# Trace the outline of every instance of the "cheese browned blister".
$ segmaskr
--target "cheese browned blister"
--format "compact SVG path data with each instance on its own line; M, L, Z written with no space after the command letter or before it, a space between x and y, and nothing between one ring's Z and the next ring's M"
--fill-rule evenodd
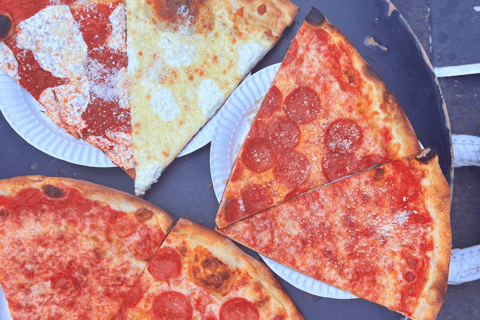
M135 193L140 196L157 180L163 170L167 167L205 123L213 116L240 82L280 37L285 27L291 24L298 8L286 0L249 2L218 0L179 2L172 3L161 0L133 0L126 3L127 19L127 40L128 74L130 85L130 97L132 124L132 136L133 152L136 170Z

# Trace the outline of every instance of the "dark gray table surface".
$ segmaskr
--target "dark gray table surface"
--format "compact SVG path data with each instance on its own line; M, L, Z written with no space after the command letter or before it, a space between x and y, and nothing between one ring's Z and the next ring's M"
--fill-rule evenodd
M301 9L292 26L288 28L279 43L259 64L254 71L281 61L289 45L310 7L314 6L323 12L331 22L349 37L362 55L377 71L404 108L422 143L427 146L437 145L441 153L442 168L449 181L451 165L449 135L446 117L443 113L440 91L431 83L432 79L419 48L420 44L428 51L429 21L428 12L429 0L393 0L394 4L404 16L419 39L418 44L397 12L391 13L387 2L383 0L358 1L354 0L331 1L325 0L299 0L295 2ZM193 153L175 160L164 172L157 183L142 198L163 208L175 218L184 217L213 228L215 215L218 204L212 186L209 163L210 144ZM133 194L133 182L120 168L89 168L68 163L51 157L37 150L17 135L0 113L0 179L23 175L38 174L82 179L128 192ZM455 170L452 210L453 247L464 247L480 244L480 217L478 213L480 201L480 168L463 168ZM338 300L311 296L280 280L282 285L307 319L404 319L401 315L391 312L385 308L360 299L350 300ZM480 110L475 106L479 104L480 75L441 79L440 83L450 117L452 133L480 135ZM480 319L480 281L457 286L449 286L446 299L438 319ZM381 44L389 48L386 52L378 48L366 47L363 42L366 36L372 36ZM409 77L414 77L414 81L408 81Z

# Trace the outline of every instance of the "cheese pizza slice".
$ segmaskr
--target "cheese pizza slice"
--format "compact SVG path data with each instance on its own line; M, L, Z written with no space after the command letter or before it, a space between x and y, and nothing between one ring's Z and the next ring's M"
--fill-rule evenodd
M212 117L244 77L277 41L286 27L291 24L298 8L287 0L234 0L176 1L154 0L130 0L126 2L127 18L127 39L128 77L131 89L130 93L133 153L136 173L135 190L136 195L143 194L159 177L162 171L167 167L205 123Z
M349 41L313 7L295 37L252 124L249 132L239 152L225 189L216 218L217 227L221 228L237 220L294 197L316 187L380 163L416 154L421 150L415 134L404 112L373 69L361 57Z
M199 320L212 320L216 319L227 320L239 319L246 320L270 319L281 320L299 320L304 319L267 267L243 252L229 240L214 231L181 218L166 238L149 265L126 299L114 320L186 319Z
M123 169L133 178L135 174L131 146L130 107L129 109L126 76L127 67L126 50L126 28L125 6L123 0L92 0L80 1L64 0L54 1L46 0L32 1L22 0L18 1L0 0L0 28L2 35L0 46L0 68L15 80L41 104L54 123L63 128L77 139L81 138L104 151L114 163Z
M112 319L150 261L166 235L173 221L171 217L159 208L126 193L89 183L70 179L29 176L0 180L0 253L2 260L0 267L0 283L7 299L12 319Z
M398 312L412 319L435 319L446 293L451 247L450 214L450 190L438 164L438 156L432 151L427 149L418 156L394 161L330 184L246 218L219 231L225 235L261 254L311 277Z

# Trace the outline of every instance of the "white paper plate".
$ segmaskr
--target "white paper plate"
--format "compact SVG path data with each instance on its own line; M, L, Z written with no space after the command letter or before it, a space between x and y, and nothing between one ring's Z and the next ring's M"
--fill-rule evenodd
M244 81L233 93L222 108L218 114L219 117L216 129L212 142L210 158L210 163L213 187L218 201L220 201L228 178L239 150L247 134L256 112L260 106L264 96L268 91L281 64L276 64L263 69ZM265 257L261 256L267 265L279 276L283 279L299 289L311 294L324 297L340 299L352 299L357 297L349 293L326 284L295 271Z
M12 128L25 140L34 147L43 152L55 158L76 164L92 167L115 167L116 165L98 148L91 145L83 140L78 140L61 128L56 125L44 111L44 107L37 102L32 96L5 73L0 69L0 108L5 118ZM218 116L218 112L190 142L178 156L179 157L189 154L201 148L211 141L215 131L216 123Z
M9 311L8 306L7 299L6 301L5 295L0 285L0 320L12 320L12 318Z

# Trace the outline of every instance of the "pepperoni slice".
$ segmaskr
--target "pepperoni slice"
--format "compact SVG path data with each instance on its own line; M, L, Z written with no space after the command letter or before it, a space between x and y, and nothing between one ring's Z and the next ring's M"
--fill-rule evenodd
M191 304L189 299L183 294L178 292L172 291L168 291L161 294L153 300L152 311L152 315L155 320L189 320L193 319L193 308Z
M252 183L242 188L241 193L242 200L245 207L245 213L249 214L257 212L270 206L273 202L273 198L271 193L268 188L262 185L258 184L254 184Z
M384 162L384 158L373 156L367 156L359 159L353 155L346 155L329 152L323 157L323 161L322 166L323 172L328 182L336 180L349 174L355 173L363 170L373 165L378 164Z
M315 31L315 35L318 41L322 44L328 43L329 42L331 37L325 30L321 29L316 29Z
M261 138L251 138L247 143L244 151L242 155L242 159L245 165L249 170L254 172L259 173L263 172L273 167L275 160L275 153L272 146L270 142L265 139Z
M245 208L243 204L243 203L236 199L235 199L228 201L225 207L225 221L230 222L228 223L233 222L238 220L246 215Z
M303 187L299 189L296 188L291 191L284 196L284 201L286 201L294 198L301 194L302 194L308 191L308 189L306 189Z
M152 276L156 279L160 281L164 281L171 278L175 278L179 276L181 271L181 258L179 254L174 249L166 247L158 250L153 260L149 266L148 270Z
M129 293L124 302L124 306L128 308L134 308L142 298L144 293L141 285L139 280L133 288Z
M296 39L292 39L294 40L292 41L289 49L283 61L283 65L285 65L285 66L291 63L295 58L297 54L298 48L298 43Z
M304 154L294 151L292 151L287 153L279 154L273 171L276 180L283 185L288 188L294 188L300 186L307 178L309 174L310 170L310 165L308 160Z
M280 90L274 84L267 93L258 114L259 117L269 117L281 106L283 98L283 96Z
M233 171L230 179L233 183L234 182L240 179L242 175L244 170L244 166L242 162L241 161L237 161L234 171Z
M137 226L138 225L134 224L130 221L126 220L127 221L121 221L117 223L113 226L113 229L116 235L120 237L127 237L135 233Z
M253 123L248 136L247 139L258 137L261 138L267 138L267 125L260 119L258 119Z
M363 140L363 135L362 131L360 127L355 121L348 119L341 119L337 120L330 125L326 131L325 140L326 147L333 153L342 154L349 154L355 152L361 144Z
M257 320L260 318L258 308L252 303L245 299L241 298L233 298L224 303L220 309L220 320Z
M303 124L308 123L315 119L321 108L320 100L316 92L312 89L308 87L298 87L285 99L284 106L285 111L288 118L292 121L299 124Z
M59 273L50 279L51 287L53 289L60 291L62 296L63 295L67 296L71 298L78 296L81 292L81 288L79 280L70 274L64 273Z
M280 119L276 119L270 123L268 130L268 136L270 141L274 147L277 153L283 153L296 147L300 140L301 135L299 126L295 123L286 120Z

